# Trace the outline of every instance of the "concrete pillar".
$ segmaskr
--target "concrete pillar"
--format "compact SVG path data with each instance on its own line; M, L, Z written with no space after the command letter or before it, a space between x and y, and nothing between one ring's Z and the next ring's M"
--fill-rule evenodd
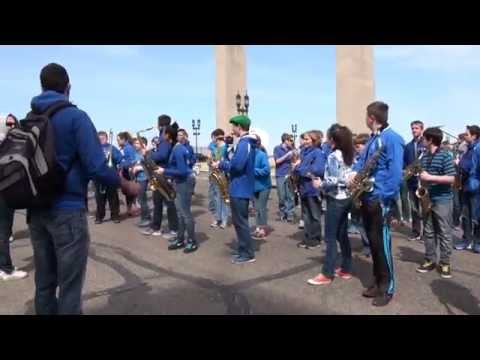
M244 46L240 45L219 45L215 46L216 66L216 126L223 129L224 131L229 132L231 127L228 121L233 116L237 114L235 97L240 90L243 99L246 88L246 59Z
M350 128L356 134L369 131L365 124L366 108L369 103L373 102L375 98L374 69L374 59L373 46L369 45L337 45L336 50L336 108L337 122Z

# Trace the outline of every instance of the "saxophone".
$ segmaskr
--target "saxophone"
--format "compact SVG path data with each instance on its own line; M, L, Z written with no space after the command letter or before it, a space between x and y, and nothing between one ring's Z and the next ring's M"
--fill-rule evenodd
M419 185L415 193L415 194L419 200L420 206L421 217L424 218L430 213L431 209L431 202L428 190L427 189L421 181L419 179Z
M149 181L149 189L152 191L158 191L161 195L166 201L173 201L176 197L176 193L175 189L169 180L164 176L166 175L156 173L156 171L159 167L151 158L151 151L147 151L143 159L140 163L144 170L146 174ZM140 133L151 130L153 128L150 128L137 132L137 138L140 139Z
M293 194L297 194L299 190L300 178L300 176L296 173L295 173L293 167L287 177L287 185L289 189ZM300 157L300 155L298 151L294 150L291 160L291 164L295 163Z
M223 199L227 204L230 202L228 189L229 185L229 182L225 174L219 169L212 169L209 176L209 180L213 182L214 183L216 183L220 191L220 193ZM212 161L212 160L208 161L211 165Z
M372 191L373 183L370 178L370 175L377 165L378 161L383 150L383 146L382 144L368 160L362 170L357 173L353 179L351 184L348 188L349 192L350 192L353 204L356 208L360 208L362 204L360 197L366 192Z

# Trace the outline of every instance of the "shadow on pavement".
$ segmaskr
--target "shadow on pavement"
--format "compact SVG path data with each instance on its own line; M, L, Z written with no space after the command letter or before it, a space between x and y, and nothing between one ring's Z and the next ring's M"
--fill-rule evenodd
M398 259L403 262L407 262L416 264L420 264L424 258L424 253L409 247L403 246L399 246L398 248L398 252L399 252L397 256L394 256Z
M449 314L455 314L450 308L451 305L467 314L471 314L479 315L480 311L479 300L473 296L471 290L470 290L463 286L450 280L436 279L430 285L433 293L446 308Z

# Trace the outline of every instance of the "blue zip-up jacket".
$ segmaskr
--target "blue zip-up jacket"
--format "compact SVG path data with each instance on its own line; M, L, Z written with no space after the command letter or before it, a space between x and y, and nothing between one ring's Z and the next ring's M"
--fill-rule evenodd
M165 176L172 177L176 183L180 183L186 181L192 172L192 171L189 165L190 159L189 161L190 155L187 149L183 144L177 143L173 148L169 159L168 164L164 171Z
M146 175L144 171L143 170L138 172L135 175L135 179L140 182L141 181L146 181L148 180ZM139 163L143 161L144 160L144 156L141 153L137 152L135 154L135 158L134 162L137 163Z
M113 145L107 143L105 144L101 144L105 157L108 162L108 158L109 152L112 151L112 162L114 167L116 168L120 163L122 159L122 155L120 151ZM110 149L111 146L111 150Z
M121 150L120 150L122 154L122 159L119 166L125 170L129 170L128 169L135 164L136 152L134 148L131 144L127 142Z
M52 205L54 210L85 209L85 200L87 196L87 186L90 179L110 187L116 188L120 187L120 179L115 170L108 168L104 153L97 134L97 130L87 114L83 111L74 107L70 107L58 111L51 119L55 136L55 147L57 162L67 171L64 189L54 200ZM46 91L32 99L31 103L32 109L44 111L55 102L68 100L65 95L52 91Z
M414 146L415 140L413 139L404 147L404 163L403 168L405 168L414 162L416 158L418 158L426 149L421 138L417 143L417 154L415 154L415 144ZM407 183L408 190L414 191L418 188L418 177L415 176L409 179Z
M267 153L257 148L255 151L255 182L254 191L259 192L272 188L271 175L271 171Z
M158 165L162 167L166 167L168 163L170 156L172 148L172 144L166 140L162 140L158 145L156 151L151 153L150 156L153 161Z
M370 157L377 149L381 143L384 147L376 167L371 174L374 180L373 192L364 193L362 200L367 202L376 200L380 200L384 205L390 205L396 198L399 194L402 181L403 172L404 146L404 139L394 131L389 126L378 134L371 136L359 158L358 162L353 165L353 171L358 172L363 168Z
M458 165L459 171L463 172L462 173L462 179L463 191L468 192L472 192L474 191L470 188L471 184L468 180L470 176L473 165L473 160L474 148L480 143L479 139L473 143L468 145L468 148L464 155L461 158Z
M255 150L257 141L255 136L246 134L239 138L239 140L231 160L226 159L220 162L219 168L225 172L229 173L230 179L229 191L230 197L244 199L249 199L253 197L255 184Z
M184 144L184 145L189 153L190 158L189 159L189 165L190 169L192 169L196 162L196 156L193 148L188 141Z
M319 177L323 178L325 167L325 157L323 151L318 147L310 146L312 147L305 147L302 151L302 156L301 163L297 167L294 172L300 175L299 188L301 198L310 197L314 197L319 195L320 191L313 187L312 179L306 175L310 174Z

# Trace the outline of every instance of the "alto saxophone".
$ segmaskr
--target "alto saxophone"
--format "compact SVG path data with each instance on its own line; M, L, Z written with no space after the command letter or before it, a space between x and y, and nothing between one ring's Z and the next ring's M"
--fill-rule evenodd
M218 188L219 186L220 193L223 199L227 204L230 202L228 189L229 187L229 182L226 176L221 170L217 169L212 169L209 176L209 180L217 184ZM212 161L210 161L211 165Z
M300 176L294 171L293 166L292 168L287 176L287 185L289 189L293 194L297 194L299 192ZM291 164L295 163L300 157L300 155L297 150L294 150L291 160Z
M419 185L415 193L416 197L419 199L420 207L421 217L424 218L430 213L431 209L431 201L428 190L427 189L423 184L423 183L419 181Z

